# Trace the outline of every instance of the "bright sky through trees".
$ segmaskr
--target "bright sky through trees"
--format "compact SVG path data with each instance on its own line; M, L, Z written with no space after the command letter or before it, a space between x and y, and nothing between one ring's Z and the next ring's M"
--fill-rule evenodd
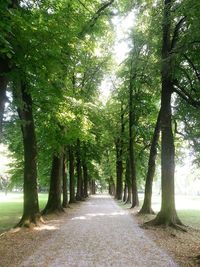
M116 65L120 65L124 60L129 50L129 44L130 46L129 37L129 33L130 29L134 26L135 18L134 12L133 11L128 14L128 15L124 17L120 17L118 16L114 17L112 21L115 27L116 36L114 50L113 56L116 63ZM104 103L106 102L109 97L111 91L113 87L113 80L114 82L116 76L113 75L109 76L105 76L105 77L101 84L100 89L100 100Z

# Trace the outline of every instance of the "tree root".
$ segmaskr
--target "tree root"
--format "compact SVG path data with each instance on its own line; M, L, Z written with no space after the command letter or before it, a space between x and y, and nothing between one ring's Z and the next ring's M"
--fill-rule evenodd
M22 217L18 224L13 227L16 228L33 228L40 225L40 224L44 224L44 221L41 215L42 214L38 214L33 216L29 215L31 216L24 216L26 215L22 216Z
M55 208L53 207L49 207L51 208L46 207L41 213L43 215L54 214L52 213L58 214L66 212L65 211L63 207L62 206L60 207Z
M186 227L180 220L176 215L171 218L166 218L161 215L158 214L156 218L150 221L144 223L144 229L146 225L147 226L160 226L165 228L170 227L183 232L187 232L188 231L184 228Z
M139 212L137 213L140 215L155 215L155 213L152 208L141 208Z

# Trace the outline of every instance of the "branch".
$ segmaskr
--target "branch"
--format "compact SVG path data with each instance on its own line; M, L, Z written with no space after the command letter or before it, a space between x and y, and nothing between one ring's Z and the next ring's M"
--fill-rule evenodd
M188 62L194 71L199 82L200 82L200 75L199 71L194 64L190 58L185 54L183 55L184 57Z
M86 33L87 33L90 28L94 27L94 26L99 18L101 16L105 9L109 7L115 0L111 0L107 2L106 2L103 4L101 6L95 13L92 18L91 18L87 24L79 34L80 39L81 37L83 38Z
M183 99L189 104L196 108L199 108L200 106L200 101L198 101L194 99L193 98L185 89L178 84L174 84L176 87L173 88L174 92L175 92Z
M190 77L190 76L186 70L186 69L179 67L179 68L184 74L189 82L190 86L192 91L196 92L196 90L193 86L192 81Z
M175 27L173 36L171 44L171 50L173 50L176 46L178 40L179 32L182 26L186 19L186 17L182 17L184 18L181 18L179 22L177 23Z
M180 135L185 138L186 137L183 133L178 131L177 121L174 119L175 133L179 135Z
M85 9L91 13L91 9L90 11L86 6L81 0L77 0Z

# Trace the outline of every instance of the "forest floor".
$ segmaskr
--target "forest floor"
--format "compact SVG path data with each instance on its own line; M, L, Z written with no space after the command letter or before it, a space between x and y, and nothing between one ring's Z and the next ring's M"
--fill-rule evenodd
M12 230L0 236L0 267L60 267L64 266L73 267L102 267L106 266L121 267L144 267L161 266L165 267L176 266L192 266L192 260L188 257L180 257L174 253L175 248L184 242L184 239L180 240L178 235L170 232L166 232L162 229L155 230L151 228L147 230L139 227L138 220L140 222L145 218L133 216L130 210L121 208L111 197L104 195L99 195L91 197L86 201L72 205L70 209L67 209L66 213L59 216L48 216L45 224L33 229ZM188 247L187 242L183 246ZM198 245L194 243L198 249ZM175 256L175 260L171 259Z

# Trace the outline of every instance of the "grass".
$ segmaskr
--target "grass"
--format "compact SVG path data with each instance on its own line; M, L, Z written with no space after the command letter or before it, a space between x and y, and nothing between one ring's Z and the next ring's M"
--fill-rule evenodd
M2 232L10 228L11 228L18 223L22 214L23 206L23 195L20 193L9 193L6 197L4 193L0 193L0 232ZM43 209L47 201L47 194L39 194L39 199L40 209Z
M200 196L178 196L180 195L176 196L176 207L178 215L181 220L185 225L190 226L194 228L200 229ZM155 212L159 212L161 204L160 195L153 195L152 202L152 207ZM139 193L139 197L140 205L138 209L138 211L141 207L143 202L144 195ZM120 201L119 200L119 205L123 207L125 205ZM126 207L130 207L129 203Z
M178 210L178 215L181 220L185 225L190 226L195 228L200 229L200 210L196 210L190 209L192 210Z
M23 206L23 195L20 193L9 193L6 197L4 193L0 193L0 233L16 225L20 218L22 214ZM195 228L200 228L200 197L180 196L176 196L176 201L177 211L180 218L185 225L191 226ZM160 196L154 194L152 204L154 211L158 212L160 208ZM47 193L39 194L39 199L40 209L43 209L47 201ZM139 195L140 201L140 205L142 205L143 195ZM121 202L118 204L123 207L125 205Z

